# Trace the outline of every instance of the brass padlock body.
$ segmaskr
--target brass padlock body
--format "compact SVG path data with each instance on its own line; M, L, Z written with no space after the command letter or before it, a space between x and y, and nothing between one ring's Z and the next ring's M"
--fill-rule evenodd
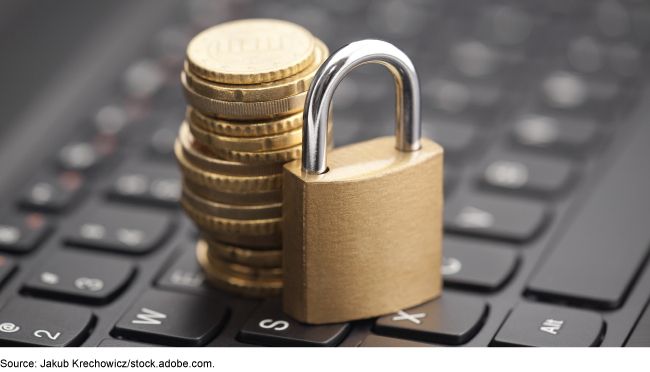
M285 312L299 321L312 324L333 323L375 317L415 306L437 297L441 293L442 283L440 271L442 252L443 172L443 149L437 144L423 137L420 150L411 152L398 151L395 147L396 137L383 137L330 151L327 159L329 170L323 174L312 175L301 171L301 162L297 160L285 165L283 177L283 268L284 272L283 307Z

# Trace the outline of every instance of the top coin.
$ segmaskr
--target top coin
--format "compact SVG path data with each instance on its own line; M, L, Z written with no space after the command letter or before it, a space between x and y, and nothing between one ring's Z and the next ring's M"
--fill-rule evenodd
M187 57L190 71L201 77L216 82L232 84L253 84L274 81L296 74L311 64L315 56L315 41L310 32L295 24L284 21L268 19L249 19L224 23L205 30L192 39L187 48Z

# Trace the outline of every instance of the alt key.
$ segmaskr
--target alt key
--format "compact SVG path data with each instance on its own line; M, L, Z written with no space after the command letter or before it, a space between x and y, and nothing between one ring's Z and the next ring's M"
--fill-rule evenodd
M552 305L529 303L520 303L511 313L491 344L497 346L526 346L549 347L582 347L597 346L601 341L604 331L604 321L600 315L591 311L574 309Z

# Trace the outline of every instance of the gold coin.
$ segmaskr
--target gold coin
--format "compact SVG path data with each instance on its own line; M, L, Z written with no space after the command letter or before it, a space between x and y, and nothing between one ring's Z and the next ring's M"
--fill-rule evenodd
M259 152L253 152L239 151L222 148L216 148L210 147L211 150L219 156L223 158L238 162L247 163L267 163L288 162L300 158L302 154L302 143L297 145L283 149ZM328 126L327 150L333 149L332 132L332 125Z
M240 120L263 119L270 119L295 113L303 110L307 92L302 92L292 96L270 101L258 102L232 102L217 100L207 97L201 95L188 86L185 72L181 72L181 79L185 97L188 103L195 108L200 111L211 116L222 118Z
M190 70L188 61L185 61L184 69L186 74L188 86L194 90L198 94L218 100L236 102L258 102L275 100L291 96L308 90L312 80L323 62L329 57L329 51L323 42L315 38L315 57L311 65L304 70L296 74L283 79L265 83L248 85L237 85L216 83L203 79L195 74Z
M269 250L277 250L282 248L282 235L280 231L269 235L261 235L255 236L219 233L217 234L203 231L203 235L210 235L215 240L226 244L233 245L244 248L248 248L258 250L264 249Z
M181 197L181 206L192 220L202 229L212 234L221 234L219 233L238 235L250 235L254 236L269 235L281 232L282 226L282 218L274 218L258 220L239 220L222 218L209 215L200 211L187 202L188 201Z
M186 114L186 120L196 124L211 132L222 135L238 137L251 137L266 136L285 132L302 127L303 120L303 111L291 115L274 120L260 122L248 121L239 121L235 122L212 118L207 116L190 106L189 105Z
M200 185L186 178L185 178L183 182L185 188L189 189L193 193L200 197L213 202L240 205L263 205L283 202L282 201L282 189L264 191L246 192L230 192L222 191Z
M278 174L265 176L250 177L225 175L202 170L191 163L186 159L179 141L177 139L174 149L178 164L185 177L201 185L223 191L231 191L240 192L255 191L276 190L281 188L282 180L282 174Z
M217 267L231 276L252 280L263 279L282 279L282 268L278 267L268 268L255 267L243 265L226 261L217 255L215 255L208 242L208 259L213 267Z
M236 137L224 136L208 132L199 126L190 122L189 126L192 136L199 142L211 148L217 148L221 150L229 150L249 152L268 151L282 149L298 145L302 143L302 127L297 128L288 132L268 136L258 137Z
M231 84L252 84L277 80L296 74L311 64L314 58L315 41L311 33L302 27L286 21L267 19L249 19L224 23L210 28L200 33L191 40L187 49L187 56L191 70L199 76L212 81Z
M282 217L282 204L280 203L261 205L231 205L218 203L207 200L195 194L188 188L184 185L181 199L199 211L214 217L237 220L264 220Z
M197 258L204 271L204 274L209 284L227 292L247 297L258 298L262 298L281 294L282 288L282 279L264 279L250 280L232 276L219 268L212 265L208 257L208 246L205 241L200 240L197 245Z
M261 176L276 175L282 172L283 163L255 164L235 162L216 158L216 154L206 146L195 140L190 132L188 123L184 122L181 126L179 130L178 140L181 144L185 158L197 167L204 171L228 175L239 176Z
M243 248L221 243L206 235L203 239L207 242L209 249L209 254L214 255L223 260L233 263L256 267L281 267L282 263L282 250L260 250Z

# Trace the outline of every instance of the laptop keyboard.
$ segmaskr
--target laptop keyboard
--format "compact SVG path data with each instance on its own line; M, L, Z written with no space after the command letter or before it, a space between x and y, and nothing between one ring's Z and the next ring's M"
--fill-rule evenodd
M182 2L169 20L106 90L106 103L90 109L56 153L27 176L2 209L0 225L0 344L55 346L421 346L468 345L599 346L611 333L622 347L641 316L648 297L626 304L648 255L647 235L600 236L596 230L587 242L583 230L569 230L547 250L568 220L588 227L602 222L596 216L607 211L613 221L626 221L626 211L634 208L633 198L616 208L604 202L564 218L597 172L612 143L629 129L625 117L637 107L641 90L645 89L650 31L650 4L642 1L355 1L330 0L282 4L270 2ZM305 26L333 50L360 38L382 38L402 48L413 60L420 75L423 98L423 134L445 147L444 294L438 300L380 318L333 325L311 326L298 323L282 313L279 299L255 300L225 294L207 285L196 258L197 230L178 207L181 185L172 147L186 110L179 79L186 45L203 28L235 18L284 18ZM337 89L334 100L335 144L339 146L394 133L394 82L382 66L365 66L350 73ZM594 194L608 197L625 182L600 184ZM610 250L592 248L601 239L608 239ZM637 332L632 338L637 346L647 342Z

